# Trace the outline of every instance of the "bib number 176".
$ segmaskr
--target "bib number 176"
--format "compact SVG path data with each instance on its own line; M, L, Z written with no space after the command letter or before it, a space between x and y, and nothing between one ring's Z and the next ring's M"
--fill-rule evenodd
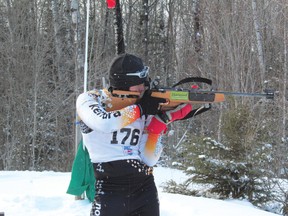
M138 144L139 139L140 131L139 129L123 128L119 130L121 131L114 131L113 134L111 142L111 144L118 144L120 140L121 141L120 143L124 145L125 144L130 141L130 145L134 146ZM121 132L119 133L124 134L124 137L122 139L118 140L119 138L118 132Z

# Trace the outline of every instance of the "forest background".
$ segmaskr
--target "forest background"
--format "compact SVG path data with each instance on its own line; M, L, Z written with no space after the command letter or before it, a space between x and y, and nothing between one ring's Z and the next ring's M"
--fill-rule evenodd
M192 180L208 183L215 183L216 176L210 176L211 172L223 176L225 172L232 178L243 184L239 176L288 179L287 91L288 5L287 0L151 0L121 0L124 40L126 52L138 54L150 68L152 78L159 76L163 86L170 86L185 77L198 76L212 79L215 89L227 91L252 92L261 92L268 87L276 90L277 95L273 101L264 98L228 97L225 102L213 105L211 110L190 120L172 125L165 141L165 151L161 161L162 166L175 166L197 176ZM86 18L87 6L86 1L78 0L0 0L0 89L1 93L0 116L0 170L38 170L71 171L77 140L75 101L78 95L83 92ZM108 9L105 0L90 1L88 65L88 89L101 88L107 86L108 76L107 69L117 50L115 43L115 9ZM241 197L238 184L237 191L220 187L221 195L225 196L231 192L233 197ZM280 187L283 207L288 199L287 188ZM250 195L246 190L245 195Z

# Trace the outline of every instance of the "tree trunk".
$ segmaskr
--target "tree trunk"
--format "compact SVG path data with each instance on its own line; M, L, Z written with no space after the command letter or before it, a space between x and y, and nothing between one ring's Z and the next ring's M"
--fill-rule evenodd
M283 116L282 125L283 123L282 135L283 139L287 141L285 142L288 142L287 131L286 127L287 117L287 107L286 109L287 101L287 80L287 66L288 62L287 57L287 39L288 41L287 32L287 19L284 19L284 26L283 24L284 32L284 41L283 39L284 45L284 56L283 75L283 93L282 98L283 106L282 104L283 112ZM283 13L288 14L286 11Z
M258 54L258 60L260 68L260 79L261 87L264 83L265 75L265 70L266 66L265 65L265 61L263 47L263 40L261 34L260 25L258 19L257 11L257 7L256 0L251 0L253 16L254 29L256 37L256 43Z
M201 44L201 38L202 34L201 30L200 13L200 5L199 0L194 0L193 3L194 22L194 33L195 49L196 53L200 53L202 45Z
M148 36L148 15L149 11L148 0L143 0L143 13L141 17L142 17L141 24L143 21L143 29L142 34L143 36L141 37L143 41L144 47L144 62L148 62L148 41L149 43Z
M121 9L120 0L116 0L115 15L115 24L116 42L116 53L119 54L125 53L125 47L123 31L123 27L122 14Z

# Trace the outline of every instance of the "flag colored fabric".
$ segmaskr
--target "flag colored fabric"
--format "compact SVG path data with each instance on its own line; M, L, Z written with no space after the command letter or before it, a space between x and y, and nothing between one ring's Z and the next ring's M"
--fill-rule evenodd
M116 7L116 0L107 0L107 7L110 9L112 9Z
M112 9L116 7L116 0L107 0L107 7L110 9Z
M76 156L75 156L72 168L71 178L67 193L72 195L79 196L86 192L86 195L88 199L92 202L94 200L95 190L94 183L95 185L95 180L93 166L90 159L89 154L86 148L84 150L83 145L83 141L81 140L79 144Z

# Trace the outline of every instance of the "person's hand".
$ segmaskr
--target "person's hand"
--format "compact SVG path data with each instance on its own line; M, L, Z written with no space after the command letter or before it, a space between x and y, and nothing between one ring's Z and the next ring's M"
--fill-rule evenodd
M180 120L185 120L191 118L195 116L203 113L211 109L212 105L211 103L206 103L208 104L205 104L202 106L198 108L193 110L190 112L183 118Z
M181 104L174 109L169 111L163 112L158 114L159 118L165 123L167 124L177 120L183 119L188 114L192 111L192 105L190 104Z
M159 111L160 105L158 104L163 103L167 102L166 101L165 99L161 98L152 97L151 94L151 92L147 91L146 90L143 96L138 103L136 103L139 107L141 111L141 116L144 115L154 115L158 113Z
M192 105L190 104L181 104L174 109L172 110L160 113L159 113L153 117L150 123L147 128L147 131L151 133L158 134L165 132L166 129L168 124L174 121L179 120L185 118L186 115L190 113L192 109Z

